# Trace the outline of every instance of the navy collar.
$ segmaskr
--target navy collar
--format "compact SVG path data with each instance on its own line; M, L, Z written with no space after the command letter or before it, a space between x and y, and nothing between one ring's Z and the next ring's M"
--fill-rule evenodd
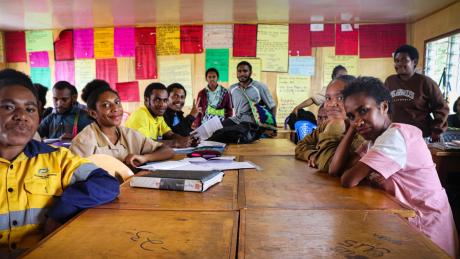
M53 147L42 142L37 141L32 139L26 145L23 151L26 156L30 158L34 157L40 154L45 154L53 152L59 149L54 147Z

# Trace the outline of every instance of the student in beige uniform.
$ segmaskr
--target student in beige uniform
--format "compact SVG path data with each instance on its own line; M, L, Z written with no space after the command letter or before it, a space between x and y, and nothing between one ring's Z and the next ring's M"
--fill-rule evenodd
M79 133L73 140L70 149L73 153L86 157L95 154L105 154L113 156L131 167L135 167L148 162L168 159L173 157L174 153L172 149L150 139L133 129L127 128L120 126L123 113L123 109L117 92L111 88L109 84L102 80L93 80L84 87L81 98L87 103L89 115L96 120Z

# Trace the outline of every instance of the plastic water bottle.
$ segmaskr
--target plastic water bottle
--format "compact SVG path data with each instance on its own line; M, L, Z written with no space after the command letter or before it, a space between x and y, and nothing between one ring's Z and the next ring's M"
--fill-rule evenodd
M313 123L309 121L302 120L295 122L295 124L294 125L296 133L298 137L298 140L301 140L306 136L312 133L314 129L316 129L317 126Z

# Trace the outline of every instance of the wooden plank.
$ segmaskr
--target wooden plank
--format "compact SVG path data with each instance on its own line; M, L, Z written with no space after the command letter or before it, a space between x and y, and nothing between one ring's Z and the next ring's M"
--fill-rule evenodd
M248 209L241 212L240 229L238 258L378 258L448 258L450 257L423 234L417 231L398 215L390 214L380 211L313 210L267 210Z
M411 217L415 215L413 211L404 207L395 199L384 191L366 186L360 186L353 188L345 188L340 185L339 179L320 172L307 166L306 162L300 161L290 156L245 156L240 159L253 162L263 168L262 172L252 169L243 171L239 173L244 175L245 180L244 185L246 208L271 208L294 209L337 209L360 210L385 210L401 214L406 217Z
M225 152L226 155L256 155L254 154L261 155L289 155L294 156L295 152L295 144L290 141L291 140L285 139L260 139L250 144L229 144Z
M51 254L53 258L171 258L235 258L237 240L238 212L234 211L220 212L151 211L131 210L100 210L90 209L51 236L40 243L37 247L26 254L25 258L48 258Z
M144 188L134 188L129 186L129 180L120 186L120 195L115 201L98 207L95 209L131 209L154 210L238 210L238 170L231 171L226 171L223 181L212 187L203 193L176 191L160 190Z

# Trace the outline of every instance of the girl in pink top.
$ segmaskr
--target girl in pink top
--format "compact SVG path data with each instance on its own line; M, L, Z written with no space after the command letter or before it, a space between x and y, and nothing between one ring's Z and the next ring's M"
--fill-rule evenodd
M416 217L409 219L410 224L424 233L452 257L456 257L458 248L456 228L446 193L440 182L429 150L422 136L422 132L417 127L406 124L392 123L389 116L391 95L379 79L369 77L360 77L350 84L343 92L345 100L345 107L350 123L349 127L334 156L330 166L330 174L338 174L343 170L347 161L353 160L357 162L349 169L344 171L341 177L343 187L354 187L365 179L394 196L401 202L416 212ZM346 157L346 150L356 132L369 141L357 150L358 159Z

